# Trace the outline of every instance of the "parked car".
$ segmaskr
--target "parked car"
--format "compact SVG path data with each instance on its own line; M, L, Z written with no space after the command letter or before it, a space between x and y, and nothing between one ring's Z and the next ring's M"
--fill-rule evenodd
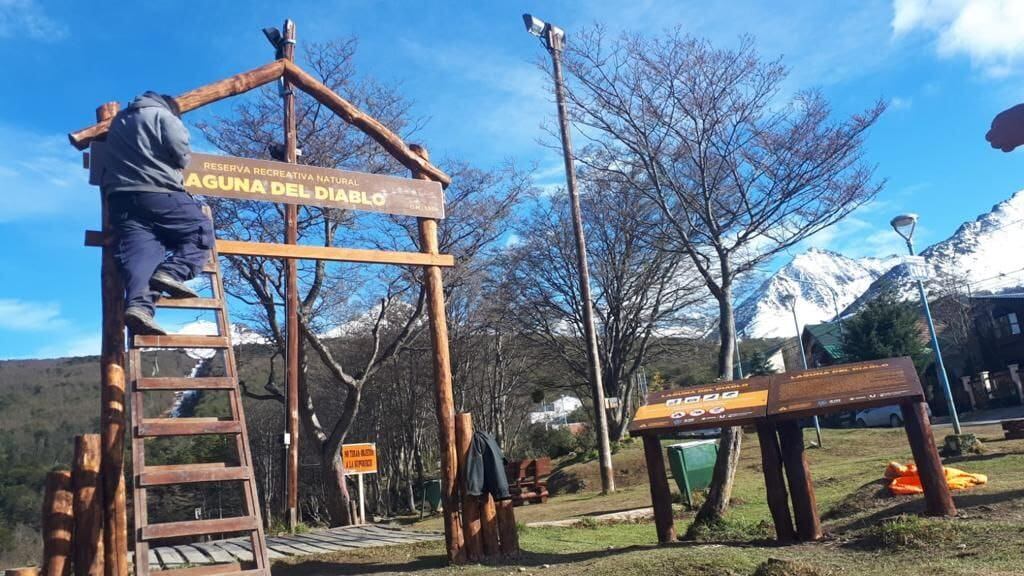
M903 425L903 419L902 414L898 405L888 405L885 406L870 408L857 412L855 419L855 426L861 428L875 426L879 426L898 427ZM931 414L930 406L927 409L930 418Z

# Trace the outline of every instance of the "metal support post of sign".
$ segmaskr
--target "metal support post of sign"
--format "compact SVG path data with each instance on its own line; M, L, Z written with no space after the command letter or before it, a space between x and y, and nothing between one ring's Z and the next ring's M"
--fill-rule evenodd
M357 476L359 499L359 517L361 525L366 523L365 508L364 485L363 474L359 473Z

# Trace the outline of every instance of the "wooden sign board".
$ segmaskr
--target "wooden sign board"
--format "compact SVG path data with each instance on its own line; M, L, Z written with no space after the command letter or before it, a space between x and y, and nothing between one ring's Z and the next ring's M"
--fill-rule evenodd
M629 428L631 433L672 430L680 431L747 424L766 417L769 393L769 380L766 376L716 383L703 386L657 392L648 395L647 404L638 410Z
M358 444L346 444L341 447L344 468L346 474L364 474L377 472L377 456L375 444L371 443L362 443Z
M775 416L798 416L860 409L895 404L902 400L925 398L915 367L909 357L837 365L802 371L772 375L767 414Z
M183 172L184 186L188 192L199 195L364 211L438 219L444 218L444 193L438 182L347 171L264 160L257 160L226 156L193 153L188 167ZM103 142L93 142L90 151L90 183L98 185L102 182L105 154Z

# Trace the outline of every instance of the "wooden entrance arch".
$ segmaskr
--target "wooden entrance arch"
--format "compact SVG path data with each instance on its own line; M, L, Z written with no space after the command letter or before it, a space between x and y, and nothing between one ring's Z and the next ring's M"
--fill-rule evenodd
M436 218L418 217L419 252L397 252L297 245L297 206L289 204L286 211L286 243L272 244L217 240L218 253L287 258L287 370L289 431L293 440L289 457L289 507L293 522L297 500L298 424L298 340L296 259L309 259L423 266L433 353L436 409L439 425L442 495L447 553L450 561L458 563L466 559L456 479L458 462L448 336L441 268L455 265L452 256L439 254ZM128 547L123 464L125 421L125 360L123 302L123 288L114 257L114 245L106 199L101 194L103 231L86 231L86 245L103 247L102 268L103 333L101 357L102 413L102 473L104 485L104 540L105 574L126 576ZM390 129L337 94L293 62L295 27L289 20L285 25L281 58L257 68L180 94L174 98L183 114L281 79L285 82L284 125L287 162L296 163L296 134L292 86L304 91L348 123L370 136L409 170L413 179L435 181L445 188L452 179L431 163L424 147L406 144ZM97 123L69 134L71 145L82 151L104 138L119 107L114 101L97 108Z

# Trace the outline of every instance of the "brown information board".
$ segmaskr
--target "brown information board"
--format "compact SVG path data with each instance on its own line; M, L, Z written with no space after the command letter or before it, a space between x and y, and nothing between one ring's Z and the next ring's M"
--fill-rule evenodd
M184 185L188 192L199 195L355 210L438 219L444 218L444 194L439 182L339 170L264 160L257 160L227 156L193 153L188 167L183 172ZM106 146L101 142L93 142L90 149L90 184L101 185Z
M902 357L873 361L838 365L807 370L651 393L647 398L647 404L638 410L629 428L630 433L681 431L748 424L772 415L783 419L894 404L904 401L924 399L924 394L911 358Z
M194 194L368 211L439 219L444 217L444 201L442 188L438 182L338 170L288 163L195 153L188 168L183 173L185 188Z
M657 392L648 395L647 404L639 408L629 428L630 432L638 432L656 430L692 430L713 427L739 425L765 418L769 395L769 380L766 376L749 379L715 383L703 386Z
M924 395L916 370L909 357L845 364L774 375L771 379L768 408L768 415L793 415L818 414L894 404L903 399L922 399Z

